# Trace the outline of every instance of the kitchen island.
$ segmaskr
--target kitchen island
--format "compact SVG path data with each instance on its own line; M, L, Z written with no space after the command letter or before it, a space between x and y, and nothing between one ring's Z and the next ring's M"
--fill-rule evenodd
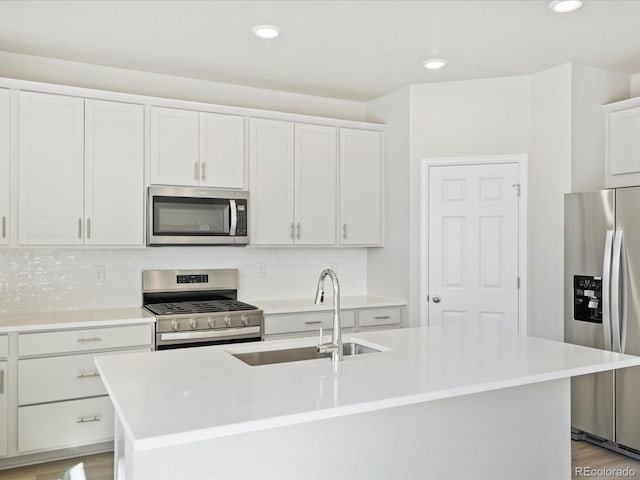
M570 478L570 377L595 372L640 365L640 358L529 337L510 336L491 329L429 327L358 333L344 338L381 351L347 357L335 367L328 358L303 361L251 366L231 354L317 344L317 339L300 339L101 357L96 362L116 412L116 479L259 478Z

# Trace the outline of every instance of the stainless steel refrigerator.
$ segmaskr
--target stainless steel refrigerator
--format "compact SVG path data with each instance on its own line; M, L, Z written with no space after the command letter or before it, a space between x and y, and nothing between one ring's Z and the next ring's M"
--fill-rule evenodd
M564 330L566 342L640 356L640 186L565 195L565 317ZM604 440L607 446L640 453L640 367L624 369L572 378L572 431L574 435L596 441Z

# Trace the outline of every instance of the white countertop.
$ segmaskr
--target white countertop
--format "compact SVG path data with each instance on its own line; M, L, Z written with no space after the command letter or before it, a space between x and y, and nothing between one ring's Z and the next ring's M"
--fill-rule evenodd
M184 349L102 357L95 359L125 432L137 449L146 449L329 418L551 380L640 364L640 358L529 337L510 336L487 330L432 327L390 330L345 335L344 341L356 339L386 347L387 351L345 358L335 370L329 358L251 367L227 352L268 350L305 345L315 345L317 339L299 339Z
M5 314L0 315L0 333L17 332L50 329L96 327L107 325L121 325L135 323L152 323L156 321L155 317L141 307L126 308L81 310L45 312Z
M275 314L296 313L322 311L329 311L333 309L333 299L328 291L323 304L315 305L313 297L305 298L296 298L269 300L242 300L261 309L262 309L265 315ZM347 309L364 308L378 308L382 307L407 306L406 300L371 296L340 296L341 310Z

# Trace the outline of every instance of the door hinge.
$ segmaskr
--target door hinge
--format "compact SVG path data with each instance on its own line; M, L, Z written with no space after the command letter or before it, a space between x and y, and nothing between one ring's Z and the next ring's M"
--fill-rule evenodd
M518 198L521 194L521 185L520 183L516 183L511 186L516 188L516 191Z
M517 278L517 289L520 289L520 284L521 284L519 275Z

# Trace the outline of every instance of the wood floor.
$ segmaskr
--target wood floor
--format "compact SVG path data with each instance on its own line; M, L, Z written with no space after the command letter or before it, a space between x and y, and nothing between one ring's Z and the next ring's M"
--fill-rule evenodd
M640 480L640 462L585 442L572 441L572 479L577 480L583 479L598 480L626 480L631 479ZM113 480L113 453L108 453L32 466L0 471L0 480L60 480L64 471L80 462L83 462L87 480ZM598 470L609 470L610 475L598 475ZM615 472L618 468L621 472Z

